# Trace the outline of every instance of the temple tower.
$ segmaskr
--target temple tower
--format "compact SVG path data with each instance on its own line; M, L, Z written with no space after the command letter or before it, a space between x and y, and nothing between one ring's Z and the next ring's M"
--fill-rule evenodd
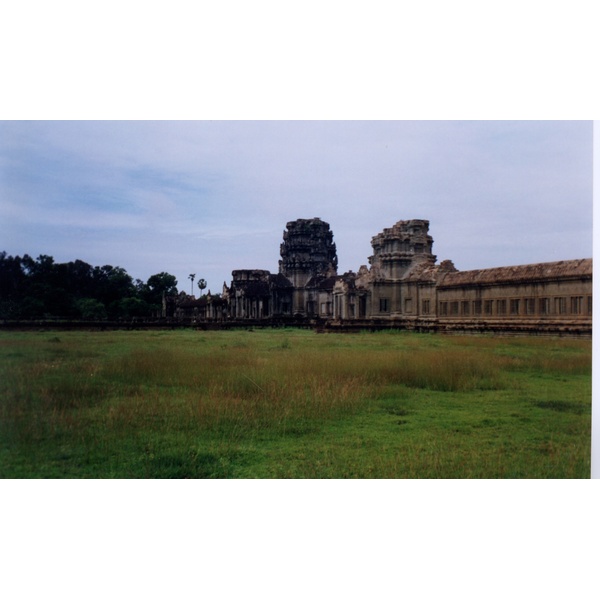
M328 277L337 274L337 259L336 248L329 224L318 218L311 219L300 219L286 223L287 230L283 232L283 242L280 247L281 260L279 262L279 272L289 279L295 288L304 287L311 278Z
M288 222L286 226L287 230L283 232L283 242L280 247L281 260L279 262L279 273L285 276L293 285L293 315L307 315L310 311L308 303L314 300L307 288L317 287L319 281L337 274L337 255L332 233L329 224L318 218L299 220Z
M429 228L429 220L414 219L406 221L398 221L393 227L384 229L381 233L372 238L373 255L368 259L371 265L382 279L395 280L403 278L415 265L424 263L434 265L437 257L432 252L433 238L428 234Z

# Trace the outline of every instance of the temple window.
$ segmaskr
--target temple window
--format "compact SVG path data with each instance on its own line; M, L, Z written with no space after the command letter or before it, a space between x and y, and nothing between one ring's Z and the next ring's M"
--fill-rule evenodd
M527 315L534 315L535 313L535 298L526 298L524 302L525 302L525 310Z
M520 300L518 299L511 299L510 302L510 314L513 315L519 315L520 311Z
M579 296L575 297L571 297L571 313L574 314L581 314L582 312L583 301L583 297Z

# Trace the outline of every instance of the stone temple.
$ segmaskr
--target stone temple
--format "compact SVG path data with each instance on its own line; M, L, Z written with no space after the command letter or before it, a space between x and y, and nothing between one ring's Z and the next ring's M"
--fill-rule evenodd
M201 325L284 325L315 326L318 330L347 331L366 329L400 328L421 331L459 331L551 334L556 335L592 335L592 258L466 271L458 271L449 259L438 263L433 252L433 239L429 232L429 221L420 219L402 220L371 238L373 253L357 272L337 273L337 252L329 224L317 218L288 221L280 249L279 271L276 275L264 270L233 270L231 285L224 285L222 294L213 298L209 295L196 300L189 298L165 304L165 314L193 320Z

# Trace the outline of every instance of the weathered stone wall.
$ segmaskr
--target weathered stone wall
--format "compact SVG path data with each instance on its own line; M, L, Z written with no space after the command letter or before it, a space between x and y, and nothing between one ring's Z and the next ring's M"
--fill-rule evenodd
M565 261L520 267L490 270L496 280L491 282L484 271L475 272L471 282L468 281L468 272L460 273L460 277L451 278L438 285L438 313L440 317L459 319L470 318L518 319L567 320L586 320L591 318L592 300L592 259L581 261ZM515 279L514 274L516 270L533 270L526 267L536 267L541 273L535 280Z

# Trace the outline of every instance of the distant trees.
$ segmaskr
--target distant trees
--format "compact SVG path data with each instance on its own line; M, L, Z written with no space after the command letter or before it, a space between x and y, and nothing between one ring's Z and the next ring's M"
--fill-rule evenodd
M160 311L162 307L162 300L163 296L173 296L178 294L177 285L177 279L172 275L165 272L161 272L150 277L142 289L141 297L150 305L152 310L156 311Z
M0 252L0 318L31 318L60 317L90 319L129 317L142 317L160 314L163 295L177 295L177 280L173 275L163 272L151 276L146 283L133 279L123 268L107 265L94 267L80 260L66 263L56 263L51 256L41 255L35 260L27 254L23 256L10 256L5 252Z
M85 320L94 320L107 318L107 311L105 305L100 301L93 298L81 298L75 301L75 307L81 318Z

